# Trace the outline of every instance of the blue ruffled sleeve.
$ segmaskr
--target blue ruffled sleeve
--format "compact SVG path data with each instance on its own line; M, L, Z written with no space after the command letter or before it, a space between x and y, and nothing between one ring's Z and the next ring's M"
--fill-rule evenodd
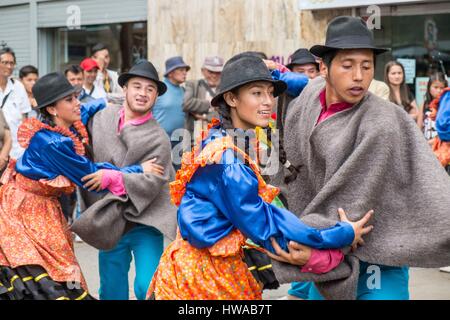
M95 172L101 169L121 170L109 163L94 163L87 158L76 153L73 148L73 142L69 139L63 138L61 139L55 139L46 144L40 154L44 162L48 164L57 175L63 175L72 181L80 187L83 187L83 182L80 180L85 176ZM130 166L132 167L123 168L125 173L130 170L133 171L133 170L137 171L139 166Z
M305 224L297 217L289 211L264 202L258 194L258 182L256 176L249 166L242 164L225 165L222 176L217 185L217 189L211 193L211 200L230 221L246 236L256 243L274 252L270 239L272 236L276 239L282 248L287 249L287 243L291 240L318 249L333 249L342 248L352 244L354 237L353 227L349 223L341 222L331 228L320 230L311 227Z
M98 99L90 101L81 105L81 120L85 126L89 122L90 118L94 116L97 112L102 110L107 107L107 102L105 99L101 98L102 99Z
M436 119L436 129L439 136L440 140L447 142L450 142L450 91L447 91L440 99L439 108Z
M296 97L300 95L302 91L308 83L310 79L306 75L292 72L288 72L282 73L277 69L272 71L272 78L276 80L281 80L285 82L288 86L287 93L291 96Z
M212 246L221 239L228 234L235 228L231 221L222 215L214 203L190 190L187 190L184 196L178 211L177 218L179 229L183 239L187 241L196 248L208 248ZM205 187L209 188L206 184Z

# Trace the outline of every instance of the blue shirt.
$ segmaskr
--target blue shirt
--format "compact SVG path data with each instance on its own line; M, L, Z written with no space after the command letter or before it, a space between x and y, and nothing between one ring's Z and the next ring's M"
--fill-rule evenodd
M199 168L186 187L186 191L178 210L178 225L182 237L192 245L198 248L208 248L237 228L247 237L257 244L273 252L270 237L275 238L282 248L287 250L287 245L290 240L318 249L342 248L351 244L354 238L353 228L349 223L341 222L330 228L321 230L313 228L303 223L299 218L289 211L264 202L258 193L258 181L254 171L236 157L233 151L227 150L222 157L220 164L214 164ZM226 132L216 128L210 136L202 145L205 145L214 139L224 136Z
M36 133L32 138L28 147L25 151L22 157L17 160L16 167L16 171L29 179L36 180L44 179L51 180L62 174L80 187L84 187L81 178L102 169L106 169L117 170L126 173L143 173L142 165L135 165L123 168L119 168L109 163L95 163L91 161L86 157L78 155L75 151L72 139L56 132L50 131L45 129ZM84 125L98 111L106 107L105 99L100 99L81 106L81 118Z
M164 78L164 82L167 86L167 90L165 94L159 97L158 98L155 105L152 110L153 116L170 137L175 130L182 128L184 128L184 124L185 114L183 111L184 89L181 86L172 84L167 78Z

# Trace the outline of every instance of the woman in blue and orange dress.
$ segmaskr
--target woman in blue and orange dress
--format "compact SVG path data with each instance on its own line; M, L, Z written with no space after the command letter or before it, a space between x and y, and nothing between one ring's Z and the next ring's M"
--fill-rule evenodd
M147 294L147 299L166 300L253 300L262 298L263 284L255 279L244 259L244 249L247 239L271 253L271 258L277 258L274 253L281 253L281 248L308 252L307 257L300 255L298 260L289 262L300 265L305 272L325 273L336 267L344 259L341 250L330 250L360 243L362 236L372 229L364 226L370 217L370 213L354 224L346 219L345 213L341 212L341 222L334 227L324 230L317 230L302 223L294 214L271 203L278 193L278 189L266 184L261 175L258 164L250 156L252 144L257 149L258 143L252 138L256 127L266 128L269 124L276 97L287 89L283 81L273 80L269 71L261 59L247 54L241 54L228 61L223 70L219 92L211 103L217 107L222 119L211 124L193 151L183 155L182 164L175 181L170 185L172 200L178 207L178 237L166 248Z
M446 87L430 104L431 113L430 117L431 121L436 121L436 126L437 136L431 140L433 151L448 174L450 175L450 88ZM440 271L450 273L450 266L440 268Z
M42 122L33 118L25 120L18 132L18 139L22 147L26 148L24 155L16 161L11 161L1 179L3 185L0 189L0 300L30 299L35 300L79 300L92 299L88 292L87 286L74 253L72 237L69 227L62 213L58 197L65 193L72 193L77 185L81 187L86 186L90 191L107 189L113 193L123 183L115 172L116 179L98 180L83 178L101 169L104 177L112 174L110 170L125 173L142 172L145 164L132 166L121 169L107 163L93 163L86 155L88 140L88 135L84 125L95 113L106 106L106 102L90 104L89 107L80 105L75 90L61 73L52 73L40 79L33 88L33 93L38 103L38 108Z
M433 100L430 104L430 109L431 111L430 118L432 121L436 121L436 126L437 136L431 140L432 148L439 161L450 175L450 88L445 88L438 97Z

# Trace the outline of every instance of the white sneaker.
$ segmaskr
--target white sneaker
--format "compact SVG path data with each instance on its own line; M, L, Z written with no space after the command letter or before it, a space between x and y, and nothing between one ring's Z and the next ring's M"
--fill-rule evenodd
M441 272L450 273L450 266L448 267L444 267L439 269Z

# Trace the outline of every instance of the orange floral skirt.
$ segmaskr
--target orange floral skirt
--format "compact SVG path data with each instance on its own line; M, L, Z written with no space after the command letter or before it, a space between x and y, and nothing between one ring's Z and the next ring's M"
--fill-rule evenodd
M58 282L80 283L86 291L87 287L74 253L72 236L67 223L63 215L58 198L62 193L70 193L74 191L74 186L69 180L62 176L50 181L43 180L39 181L32 180L14 172L10 173L10 177L5 181L5 174L2 178L2 181L7 183L0 187L0 266L15 268L23 266L37 265L45 269L51 279Z
M245 242L245 238L239 231L235 230L210 248L198 249L192 246L182 238L178 230L177 239L169 245L162 256L157 270L154 275L147 294L147 299L166 300L262 300L262 285L255 280L243 259L243 246Z
M440 140L438 136L433 139L432 149L442 166L447 167L450 163L450 144L449 142L445 142Z

